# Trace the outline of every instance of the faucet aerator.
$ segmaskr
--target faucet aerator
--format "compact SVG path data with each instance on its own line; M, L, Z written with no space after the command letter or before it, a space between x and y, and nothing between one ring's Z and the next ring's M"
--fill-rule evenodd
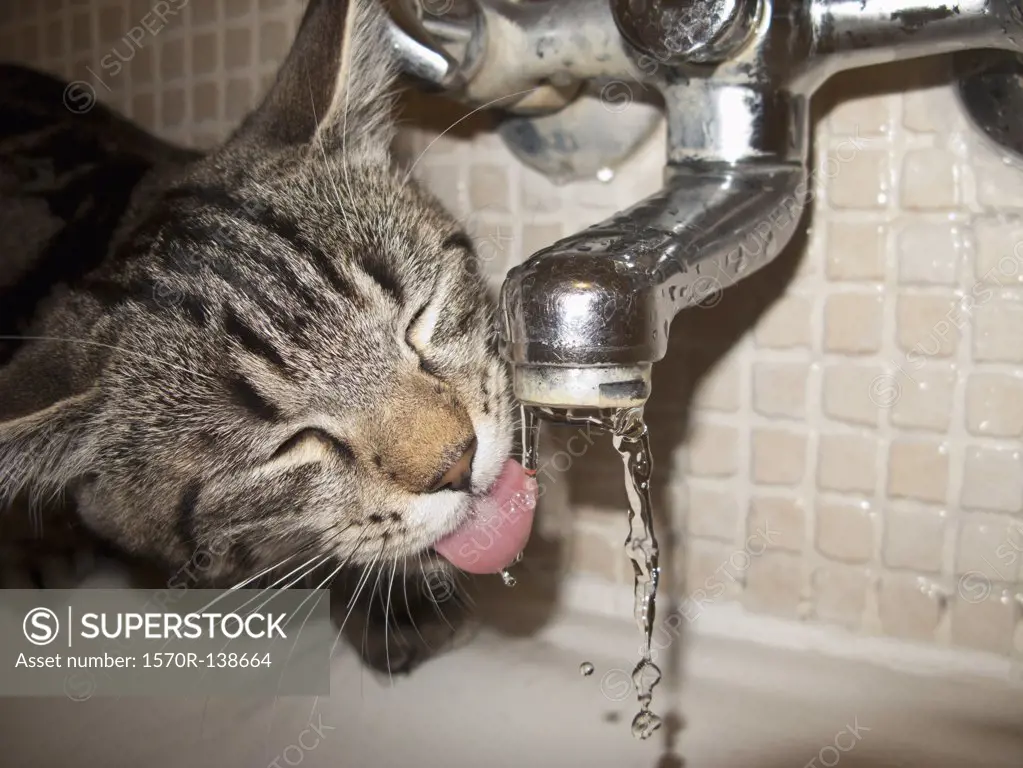
M624 409L644 406L651 393L651 363L622 366L561 367L548 365L513 365L513 386L515 397L525 405L562 408Z

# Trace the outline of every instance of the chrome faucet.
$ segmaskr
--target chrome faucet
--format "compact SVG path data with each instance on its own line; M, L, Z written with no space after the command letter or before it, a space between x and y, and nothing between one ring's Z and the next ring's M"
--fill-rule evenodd
M984 48L1023 53L1023 4L1018 0L966 0L945 4L913 0L431 0L452 11L427 25L411 0L403 2L394 42L411 74L468 102L522 112L560 109L571 86L587 80L651 85L663 94L668 124L668 148L661 191L600 223L552 244L510 271L501 290L502 355L512 364L515 395L525 403L550 407L615 408L641 406L650 395L652 365L665 356L671 322L677 313L759 270L777 256L793 236L808 200L809 98L830 76L842 70L927 55Z

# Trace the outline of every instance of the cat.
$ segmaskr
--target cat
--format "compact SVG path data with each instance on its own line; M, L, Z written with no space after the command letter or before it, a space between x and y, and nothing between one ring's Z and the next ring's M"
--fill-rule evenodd
M166 144L98 104L82 115L65 108L66 83L14 64L0 67L0 450L0 533L57 510L57 522L43 521L43 537L77 528L129 555L178 569L199 551L211 553L202 583L233 587L266 572L276 579L290 571L339 574L374 596L351 624L371 667L408 672L457 632L436 605L439 566L489 574L509 565L529 537L536 485L511 455L517 415L496 341L495 308L469 237L437 200L402 173L391 151L397 66L387 45L385 12L372 1L309 0L292 48L264 100L220 146L206 154ZM22 535L3 557L9 563L29 546ZM416 632L395 638L395 626L414 626ZM380 647L390 625L394 648Z

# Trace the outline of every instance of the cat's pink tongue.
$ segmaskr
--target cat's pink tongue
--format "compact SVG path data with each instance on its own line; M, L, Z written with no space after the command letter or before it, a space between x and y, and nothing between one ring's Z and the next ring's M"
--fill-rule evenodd
M510 458L489 495L479 500L469 520L460 529L434 544L435 550L452 564L465 571L478 574L496 573L510 566L525 546L530 536L537 494L537 484L535 478L527 476L522 466Z

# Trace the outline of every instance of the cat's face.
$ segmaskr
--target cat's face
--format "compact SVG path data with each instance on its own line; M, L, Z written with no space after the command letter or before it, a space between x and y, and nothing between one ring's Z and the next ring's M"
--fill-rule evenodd
M228 141L157 198L95 284L81 302L98 301L107 308L93 335L106 355L89 390L18 421L0 425L0 455L37 456L25 484L72 486L85 522L126 549L179 565L205 551L209 581L235 581L281 563L336 562L390 567L434 548L454 564L477 572L496 571L512 560L530 533L535 485L510 458L514 418L506 371L496 352L493 306L467 236L447 213L393 166L387 92L393 79L387 46L379 45L381 13L372 4L311 0L291 54L264 102Z
M157 298L142 309L129 301L122 310L119 348L102 376L108 422L99 463L104 470L83 495L82 512L92 525L133 547L147 546L171 559L196 546L230 550L224 567L243 572L273 564L290 552L329 553L353 563L389 562L421 552L463 523L475 498L485 495L500 477L513 442L513 413L506 370L495 349L493 307L469 240L455 222L414 186L388 170L332 161L305 152L286 152L265 161L250 183L235 183L230 199L250 202L251 215L237 214L225 200L207 203L201 182L163 202L144 270ZM140 525L135 510L151 510L154 518Z

